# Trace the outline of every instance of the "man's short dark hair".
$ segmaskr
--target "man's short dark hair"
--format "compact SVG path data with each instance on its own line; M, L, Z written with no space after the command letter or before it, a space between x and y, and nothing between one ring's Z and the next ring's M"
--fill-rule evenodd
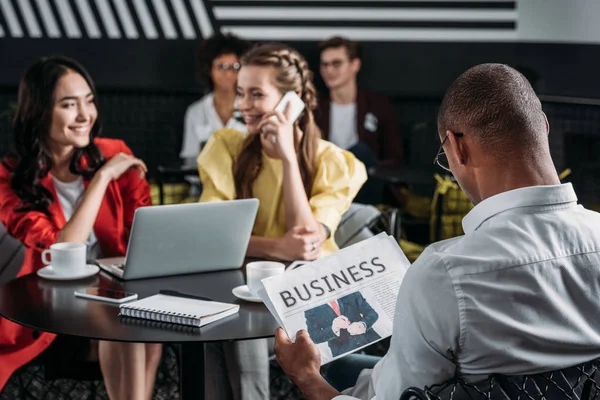
M350 60L358 59L360 60L362 55L361 50L359 43L355 42L343 37L336 36L319 43L318 47L320 56L325 50L332 48L337 48L341 47L345 48L347 53Z
M527 79L516 70L505 64L480 64L469 69L456 79L448 89L441 104L438 116L438 130L440 137L444 136L446 131L459 132L468 132L481 145L495 154L504 153L520 148L528 150L546 137L546 124L540 101Z
M214 87L211 77L212 64L215 59L224 54L235 54L239 58L251 47L251 43L236 36L231 34L217 33L201 42L197 54L198 76L199 81L208 91L212 91Z

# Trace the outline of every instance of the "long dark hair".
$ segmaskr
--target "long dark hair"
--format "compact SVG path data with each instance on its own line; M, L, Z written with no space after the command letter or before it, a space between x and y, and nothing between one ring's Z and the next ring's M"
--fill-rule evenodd
M301 175L306 194L310 198L315 173L317 168L316 163L317 148L321 133L314 120L313 112L317 106L317 95L313 80L313 76L304 57L294 49L281 43L269 43L255 47L243 56L241 60L242 66L272 66L275 71L275 83L282 93L293 91L299 94L306 107L296 123L303 132L302 139L296 144L296 148ZM237 196L240 199L253 197L252 186L261 169L262 149L259 134L248 134L243 144L242 149L234 165L234 178Z
M29 67L21 79L19 86L17 109L13 120L14 150L2 163L12 172L11 188L22 201L19 211L37 210L48 214L48 207L53 201L52 193L39 182L49 174L51 166L51 157L46 141L49 136L54 106L54 95L58 80L72 70L85 78L96 100L96 91L92 79L84 68L77 61L61 56L43 57ZM100 134L101 127L98 118L90 131L90 144L83 148L76 148L69 166L70 172L88 179L104 164L103 156L93 140ZM88 160L87 168L81 170L80 163L83 156Z

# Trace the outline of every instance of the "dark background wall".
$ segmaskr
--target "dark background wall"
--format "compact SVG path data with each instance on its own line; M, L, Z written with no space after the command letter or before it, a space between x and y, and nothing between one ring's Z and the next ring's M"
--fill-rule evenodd
M600 46L584 44L514 43L475 43L369 42L363 44L365 61L359 79L361 84L390 95L411 96L441 96L448 85L462 72L471 66L485 62L501 62L529 70L538 77L537 87L539 94L593 98L600 98L600 81L597 77L597 69L600 64ZM15 40L3 38L0 42L0 86L14 87L25 68L41 55L62 54L76 58L88 68L99 88L150 89L185 91L199 91L194 72L194 56L197 46L195 41L142 40L130 41L98 40L94 41L76 40L28 39ZM318 72L318 55L315 42L289 42L306 56L314 71Z
M576 35L568 33L587 23L580 18L600 10L592 0L569 0L570 9L578 10L577 15L564 15L564 0L475 1L313 1L168 0L6 0L0 8L0 86L16 86L21 72L35 59L43 55L59 53L77 58L89 69L100 88L155 89L185 91L199 90L194 79L194 52L201 37L219 29L249 34L250 40L287 40L304 53L313 67L317 67L316 41L333 34L346 34L364 42L365 62L360 78L362 84L395 96L440 96L451 81L468 67L483 62L502 62L530 70L539 77L538 90L540 94L600 98L600 80L596 79L596 69L600 62L600 29L591 24ZM66 5L73 17L73 24L66 24L63 16ZM319 18L319 14L338 10L341 17ZM81 3L86 4L94 24L84 18ZM141 19L140 2L148 13L149 21ZM278 10L286 10L276 18L266 18ZM48 10L40 6L43 2L49 5ZM198 16L199 7L206 19ZM560 25L553 25L559 17ZM75 34L71 25L78 27Z

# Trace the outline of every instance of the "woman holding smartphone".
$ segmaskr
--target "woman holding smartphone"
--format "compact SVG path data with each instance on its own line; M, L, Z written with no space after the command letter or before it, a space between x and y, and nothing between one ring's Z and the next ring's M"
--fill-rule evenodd
M216 201L257 197L261 202L247 253L251 257L272 258L286 260L313 260L337 250L333 235L342 215L349 207L354 197L367 178L364 165L351 154L322 139L312 113L317 106L316 91L312 81L313 77L306 61L296 50L281 44L265 44L252 49L242 58L237 85L237 101L248 130L248 135L230 130L218 130L208 142L198 159L199 172L204 188L200 201ZM290 121L291 107L287 107L284 112L274 111L282 97L289 91L297 93L305 104L305 109L296 121Z
M145 179L146 165L120 140L97 138L100 131L95 87L87 71L74 60L61 57L41 58L26 71L20 82L17 109L13 124L15 150L0 163L0 219L10 234L21 241L27 247L24 262L18 276L34 273L43 267L41 252L58 242L87 243L88 259L125 255L129 234L135 210L139 207L151 205L149 186ZM0 392L15 370L39 356L55 367L98 357L108 395L111 399L148 400L152 396L156 372L162 353L162 344L99 342L35 331L0 317Z
M342 217L367 177L364 165L351 154L322 139L313 115L317 102L313 76L306 61L296 50L282 44L273 43L257 46L243 56L237 82L237 103L247 127L248 135L232 130L219 130L212 136L198 158L199 171L204 190L199 201L220 201L255 197L261 201L247 252L248 257L268 258L286 260L313 260L337 250L333 235ZM235 351L239 356L251 353L260 358L261 369L268 371L266 342L261 341L207 347L207 354L217 364L229 352ZM283 112L274 111L283 96L291 91L299 95L306 106L296 121L291 120L292 107L286 106ZM247 379L242 371L241 378L232 376L234 368L222 362L227 368L231 379L244 383ZM236 395L234 386L233 398L265 398L256 393L256 397ZM243 350L235 346L247 346Z

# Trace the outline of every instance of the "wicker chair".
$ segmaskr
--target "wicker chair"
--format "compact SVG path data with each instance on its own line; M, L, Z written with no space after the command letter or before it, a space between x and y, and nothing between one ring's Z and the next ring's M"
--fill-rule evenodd
M400 400L455 400L470 399L503 400L507 399L540 400L552 400L575 399L579 400L600 399L600 387L597 380L600 376L595 376L600 366L600 358L582 364L555 371L531 375L516 375L512 376L497 374L490 375L484 380L472 384L461 377L456 377L441 384L437 384L423 389L409 388L401 395Z

